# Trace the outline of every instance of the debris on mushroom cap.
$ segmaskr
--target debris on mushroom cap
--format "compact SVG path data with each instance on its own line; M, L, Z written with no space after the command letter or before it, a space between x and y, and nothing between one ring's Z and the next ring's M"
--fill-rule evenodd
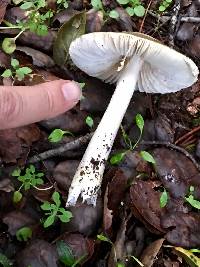
M83 35L72 42L69 51L71 57L74 63L82 70L91 76L96 77L111 83L117 82L130 59L134 56L141 57L144 61L140 72L137 84L139 91L151 93L166 93L175 92L192 85L197 79L199 72L197 67L192 60L178 52L160 43L156 40L144 34L136 33L131 34L127 33L107 32L96 32Z

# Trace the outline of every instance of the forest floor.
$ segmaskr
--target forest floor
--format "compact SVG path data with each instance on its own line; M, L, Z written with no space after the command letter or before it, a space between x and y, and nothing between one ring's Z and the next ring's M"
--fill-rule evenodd
M79 200L75 207L65 207L69 187L82 156L110 100L114 87L87 75L76 68L69 59L68 49L72 40L81 34L98 31L113 32L139 32L150 36L191 58L200 68L200 0L167 1L163 0L138 1L130 0L96 0L92 1L42 0L29 1L21 0L0 0L0 85L32 85L61 78L75 80L81 84L83 95L81 101L71 110L57 117L19 128L0 131L0 266L35 267L77 266L98 267L123 267L128 266L163 267L200 267L200 114L200 80L189 88L176 93L162 95L135 92L122 122L123 131L119 130L111 154L115 159L115 165L109 159L106 165L102 187L95 207L83 203ZM135 119L139 115L143 128L139 128ZM134 149L130 149L130 144L134 145L142 133L141 138ZM142 156L141 151L149 152ZM125 150L125 156L121 157Z

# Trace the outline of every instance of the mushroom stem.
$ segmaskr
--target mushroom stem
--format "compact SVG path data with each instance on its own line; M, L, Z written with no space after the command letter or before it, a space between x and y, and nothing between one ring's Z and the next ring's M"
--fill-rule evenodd
M84 202L85 201L90 204L96 205L96 201L99 189L100 189L106 161L109 155L114 141L119 128L132 96L137 82L139 73L142 66L143 61L139 56L134 56L124 68L121 75L116 87L115 91L101 121L98 126L87 148L73 179L69 192L68 199L66 205L71 206L75 205L80 194Z

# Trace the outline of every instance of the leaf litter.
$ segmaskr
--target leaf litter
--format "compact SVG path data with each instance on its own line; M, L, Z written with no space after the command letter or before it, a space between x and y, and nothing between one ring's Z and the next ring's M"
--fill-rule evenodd
M35 164L35 168L44 172L44 184L22 193L23 197L19 203L13 203L13 193L20 186L17 178L10 175L15 168L27 169L30 158L36 155L61 146L95 130L109 101L113 87L93 78L87 76L72 65L69 58L68 49L72 40L86 32L103 31L139 31L139 29L166 44L170 41L169 33L170 21L173 14L173 4L170 5L164 13L158 13L160 1L153 1L144 19L136 16L129 16L126 9L128 1L114 0L102 1L77 1L53 1L45 1L45 7L39 10L39 15L44 15L50 9L53 15L47 22L49 32L44 36L37 35L34 31L25 30L16 41L17 48L11 56L0 49L0 70L2 74L10 65L11 57L18 59L21 64L28 65L33 71L33 76L21 81L13 81L18 85L30 85L60 78L65 79L73 77L77 82L84 83L82 100L75 108L58 117L20 128L0 131L0 214L1 218L0 253L0 262L4 261L20 267L69 266L135 266L140 263L147 267L178 267L199 266L198 251L190 251L200 247L200 218L199 211L187 198L200 202L200 172L197 167L199 163L199 81L192 87L175 94L162 96L157 95L147 96L141 93L135 93L123 121L123 128L133 143L137 141L139 131L133 121L137 113L142 114L145 122L142 139L134 151L128 151L122 161L114 166L107 162L101 193L95 208L79 202L76 207L69 208L73 216L68 224L58 220L49 228L43 229L44 215L40 207L45 202L51 203L52 192L59 192L63 207L72 178L86 147L86 143L79 143L77 148L70 150L59 156L53 156ZM178 22L173 36L175 48L193 59L200 67L199 54L200 25L196 18L199 18L199 1L183 1L178 14ZM20 21L27 22L29 18L27 11L20 8L21 4L28 1L4 1L0 2L0 26L5 27L7 21L14 25ZM73 132L73 136L67 136L57 143L50 143L47 138L54 129ZM119 130L113 149L112 154L128 149L122 134ZM16 237L16 232L24 227L30 227L33 233L30 240L21 242ZM18 29L1 29L1 42L5 38L12 38L19 33ZM155 164L148 163L140 155L141 151L148 152ZM12 84L12 79L0 77L1 84ZM94 121L91 129L84 120L89 116ZM98 240L96 235L101 234L112 243ZM141 3L147 9L147 1L131 1ZM94 8L99 2L103 3L103 8ZM110 11L118 16L114 18L109 17ZM64 2L68 3L68 9L61 6Z

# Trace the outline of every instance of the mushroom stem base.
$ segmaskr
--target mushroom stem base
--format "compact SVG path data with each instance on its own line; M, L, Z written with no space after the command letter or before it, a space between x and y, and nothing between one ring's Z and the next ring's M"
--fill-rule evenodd
M96 205L97 198L99 189L100 189L106 161L109 155L114 141L119 128L132 96L135 88L140 70L142 65L142 61L139 57L135 56L130 61L124 69L118 82L117 86L106 111L93 136L87 148L73 179L69 192L67 203L66 206L71 206L75 205L79 196L81 196L83 200L90 204Z

